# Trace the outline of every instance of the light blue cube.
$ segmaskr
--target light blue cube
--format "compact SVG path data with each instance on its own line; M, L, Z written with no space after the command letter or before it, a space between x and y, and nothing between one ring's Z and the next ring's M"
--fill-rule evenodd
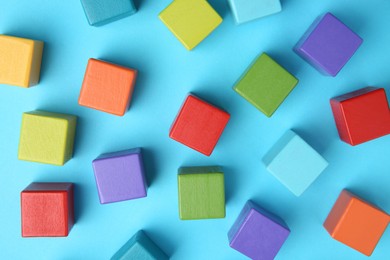
M133 2L133 0L81 0L82 5L84 9L85 14L90 25L95 26L100 26L134 14L137 11Z
M289 129L264 157L263 161L266 166L268 171L272 174L293 193L297 196L300 196L315 180L325 169L328 165L328 162L298 135Z
M237 24L241 24L247 22L266 16L280 12L282 10L280 0L228 0L230 6L234 17Z

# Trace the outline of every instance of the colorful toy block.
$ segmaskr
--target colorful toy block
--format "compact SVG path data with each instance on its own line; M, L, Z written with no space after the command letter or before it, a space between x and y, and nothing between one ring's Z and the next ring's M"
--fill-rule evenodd
M124 67L103 61L94 59L89 59L79 98L79 104L87 107L120 116L123 116L129 107L138 71Z
M390 111L385 91L383 88L368 87L339 96L334 98L330 101L336 124L341 140L352 145L356 145L390 134Z
M22 233L22 237L64 237L68 235L75 221L74 218L74 204L73 183L32 183L21 192L21 211Z
M3 35L0 35L0 84L5 84L23 87L27 88L38 84L40 76L41 64L44 43L40 41Z
M173 139L195 150L208 156L210 156L229 120L230 116L228 113L206 102L193 95L189 95L186 99L171 128L169 136Z
M272 115L282 103L297 84L298 80L292 75L277 63L269 56L265 53L262 53L250 66L237 82L234 87L234 90L254 106L268 117L271 117Z
M179 208L179 213L180 219L185 220L203 219L224 218L225 216L225 202L224 179L224 173L220 167L215 166L213 167L183 167L179 169L178 180Z
M124 245L123 245L111 259L112 260L129 260L133 259L142 260L168 260L169 258L147 235L144 231L140 230Z
M273 260L276 256L287 239L290 233L290 231L284 221L272 213L267 211L251 201L248 201L245 205L231 229L229 230L228 235L229 242L231 247L252 259Z
M123 18L132 15L136 13L137 11L133 2L133 0L115 0L115 3L111 0L81 0L82 5L87 19L90 25L95 26L100 26Z
M295 52L315 68L324 74L335 77L339 72L351 58L363 42L363 39L356 34L348 27L331 13L326 13L325 15L319 18L313 23L294 48Z
M235 20L237 24L241 24L247 22L260 18L280 12L282 10L280 0L228 0L231 9Z
M18 155L18 160L22 160L57 165L63 165L72 158L76 126L77 117L72 115L55 113L43 111L33 111L29 112L23 113Z
M358 197L347 190L343 190L340 195L327 218L324 224L325 229L329 232L332 237L342 243L370 257L390 221L390 216L382 210Z
M147 196L147 185L144 170L141 148L136 148L122 151L104 154L93 161L93 167L100 200L100 203L103 204L128 200L145 197Z
M275 177L293 193L297 196L301 195L316 179L325 169L328 165L327 161L299 136L291 130L288 130L264 157L263 161L266 166L268 171Z
M206 0L175 0L165 9L159 14L159 18L187 49L191 50L194 48L222 23L222 19L219 15L210 5Z

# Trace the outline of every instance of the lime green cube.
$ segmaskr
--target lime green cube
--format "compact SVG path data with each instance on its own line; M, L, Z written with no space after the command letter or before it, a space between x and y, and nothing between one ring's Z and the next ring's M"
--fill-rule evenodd
M298 79L297 79L265 53L262 53L249 67L237 82L234 87L234 90L254 106L268 117L271 117L273 114L286 98L298 83Z
M221 168L216 166L212 166L210 167L183 167L179 169L178 180L179 206L179 215L182 220L204 219L225 218L225 202L224 179L224 175Z

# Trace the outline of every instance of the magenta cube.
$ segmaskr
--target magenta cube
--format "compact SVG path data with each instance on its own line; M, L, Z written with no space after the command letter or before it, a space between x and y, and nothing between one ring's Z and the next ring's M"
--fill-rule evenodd
M331 13L327 13L316 20L300 40L294 48L294 51L323 74L335 77L357 50L364 40L356 34L348 27Z
M128 150L104 154L100 156L92 162L99 196L101 204L116 202L145 197L147 196L147 188L142 157L142 152L140 148L136 148Z
M289 235L290 231L284 221L278 217L262 208L251 201L248 201L239 215L235 223L229 231L228 235L230 246L231 247L252 259L261 259L263 260L274 259Z

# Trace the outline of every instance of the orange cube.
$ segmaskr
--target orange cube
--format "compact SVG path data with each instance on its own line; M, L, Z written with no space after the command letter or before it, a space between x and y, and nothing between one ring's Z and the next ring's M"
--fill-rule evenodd
M132 69L95 59L89 59L79 98L79 104L84 106L116 115L123 116L129 107L137 75L137 71Z
M390 221L390 216L378 208L365 201L353 194L345 190L343 190L340 195L327 218L324 224L325 229L328 231L333 238L351 247L368 256L370 256L375 248Z

